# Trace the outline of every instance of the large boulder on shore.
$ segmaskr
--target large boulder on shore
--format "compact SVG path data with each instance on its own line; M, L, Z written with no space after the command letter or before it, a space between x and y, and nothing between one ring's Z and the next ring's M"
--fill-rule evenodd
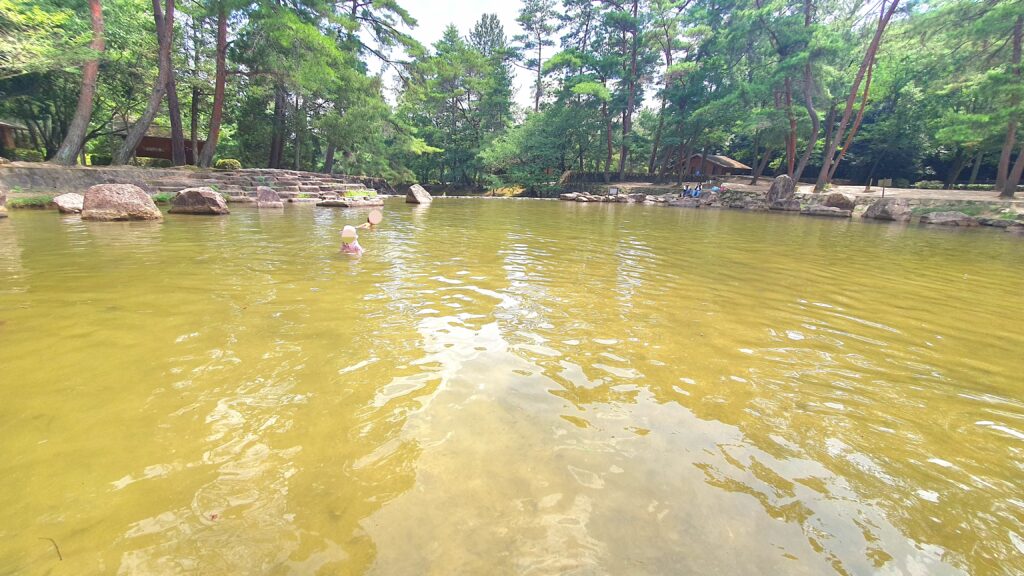
M266 186L258 186L256 190L257 195L256 200L257 208L283 208L284 204L277 192L271 188Z
M828 194L823 202L823 206L837 208L843 210L848 210L852 212L856 206L855 199L839 192L833 192Z
M865 212L863 213L862 218L888 221L905 222L909 221L912 215L910 206L908 200L895 198L886 198L877 200L868 206Z
M795 181L789 176L784 174L776 177L773 181L766 195L765 201L770 207L774 202L790 200L794 198L795 192Z
M82 212L84 201L84 196L76 193L65 193L57 196L53 198L53 202L57 207L60 213L69 214L78 214Z
M0 191L0 219L8 217L6 205L7 196L5 191Z
M208 215L225 215L231 213L222 196L211 188L207 187L186 188L178 192L171 200L170 213L181 214Z
M423 187L418 184L413 184L410 188L406 195L406 202L416 204L428 204L432 202L432 196Z
M140 187L130 184L99 184L91 187L85 192L82 213L83 220L109 221L142 220L160 220L163 216L149 195Z
M920 219L921 224L943 225L948 226L971 227L979 225L978 221L974 218L964 213L957 211L945 211L943 212L935 212L922 215Z

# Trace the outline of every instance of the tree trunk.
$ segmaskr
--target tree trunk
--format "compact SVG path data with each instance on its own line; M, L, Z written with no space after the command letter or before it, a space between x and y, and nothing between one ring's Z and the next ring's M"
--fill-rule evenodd
M332 174L335 161L336 146L333 144L329 144L326 151L324 167L323 172L327 174Z
M756 185L772 155L773 150L770 148L766 148L761 159L755 166L750 185Z
M997 170L996 190L1001 191L1000 197L1013 197L1015 186L1011 187L1007 183L1011 155L1016 143L1018 124L1018 118L1015 112L1016 107L1020 104L1019 94L1015 92L1011 97L1010 107L1011 111L1006 137L1003 145ZM1018 85L1021 80L1021 69L1022 35L1024 35L1024 16L1019 15L1016 20L1012 38L1012 59L1014 79Z
M663 94L658 117L658 123L652 145L652 149L649 161L648 170L649 175L654 173L654 172L659 149L664 122L664 113L666 105L666 100Z
M949 189L955 184L966 163L967 156L964 149L962 147L958 147L954 160L944 182L944 188Z
M975 185L977 178L983 158L983 150L979 150L977 154L974 159L973 163L970 177L968 185Z
M176 81L173 63L173 58L168 58L168 66L166 91L169 120L171 127L171 138L172 162L174 166L180 166L185 164L185 153L183 129L180 107L176 90ZM167 7L165 16L167 24L162 33L166 36L164 40L170 48L173 44L173 34L174 6L171 2Z
M623 181L629 153L629 136L632 130L632 118L636 97L636 85L638 42L638 34L635 26L631 33L631 49L627 99L626 105L623 115L622 140L620 144L619 175L619 182ZM635 23L638 14L638 0L633 0L632 15Z
M74 165L77 157L83 146L91 115L99 68L99 53L103 52L104 48L102 7L99 0L89 0L89 5L92 30L92 40L89 48L96 53L94 58L84 63L81 88L75 114L68 129L67 134L52 161L58 164L67 166Z
M274 115L271 142L270 157L268 163L268 168L280 168L283 152L283 136L286 104L284 88L279 84L275 88Z
M840 163L851 146L861 124L868 100L873 72L873 65L868 69L865 81L865 85L860 106L853 124L846 140L838 155L834 161L828 175L828 181L832 180L837 169Z
M295 122L295 140L293 160L293 170L300 170L301 144L301 133L302 131L298 119L303 117L304 112L301 108L301 103L299 94L296 92L294 108L296 121Z
M222 1L218 7L217 35L216 48L216 72L214 98L207 138L199 157L198 166L207 167L211 166L218 142L223 109L226 78L226 51L227 15L225 6Z
M198 121L200 104L199 100L201 96L197 84L199 60L199 44L198 42L199 34L195 27L196 21L193 15L191 19L193 27L193 64L192 71L193 85L191 90L190 107L190 124L191 158L190 163L193 165L197 164L199 151L198 140Z
M610 173L613 151L612 125L610 116L608 112L608 107L607 103L602 103L602 112L605 120L606 130L606 156L604 168L604 183L610 183Z
M199 150L198 143L198 127L199 105L199 92L198 87L194 86L192 88L190 103L190 129L191 153L191 164L195 165L197 163Z
M169 39L173 36L170 32L173 26L173 18L165 18L162 13L159 0L152 0L154 12L154 19L158 30L166 26L164 35L157 34L158 38L159 71L148 101L146 109L137 121L128 131L121 147L114 155L112 164L121 165L128 163L134 155L135 151L159 110L161 102L165 94L170 66L170 44ZM174 0L166 0L167 12L173 17L173 10Z
M542 57L543 37L539 32L537 35L537 73L535 91L535 106L534 111L539 112L539 104L542 93Z
M804 91L805 107L810 118L812 126L807 145L801 157L792 177L795 182L799 182L816 145L820 128L820 122L817 111L815 110L813 102L813 79L810 59L805 63L804 82Z
M882 12L875 32L853 82L839 126L825 147L822 165L815 187L816 192L823 190L830 180L829 175L832 171L832 166L834 154L850 120L861 82L869 69L874 63L875 57L883 34L888 23L899 4L899 0L892 0L887 11L885 7L885 0L882 1L881 8Z
M1016 190L1024 173L1024 143L1020 148L1014 165L1007 178L999 198L1010 199L1014 198Z
M797 127L797 122L792 107L792 81L788 76L785 80L785 93L784 93L786 112L789 125L789 131L787 139L787 149L786 153L787 161L787 173L791 178L795 175L796 159Z

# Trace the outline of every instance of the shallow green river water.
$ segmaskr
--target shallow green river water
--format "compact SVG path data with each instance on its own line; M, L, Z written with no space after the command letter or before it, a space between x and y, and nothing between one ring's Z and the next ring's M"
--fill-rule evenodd
M361 211L292 206L276 213L238 207L225 218L168 215L164 223L89 223L51 213L16 211L0 228L0 574L986 574L1020 574L1024 560L1024 239L985 230L962 232L753 213L531 201L440 200L425 209L388 203L382 228L360 235L366 254L359 261L337 254L340 227L363 218Z

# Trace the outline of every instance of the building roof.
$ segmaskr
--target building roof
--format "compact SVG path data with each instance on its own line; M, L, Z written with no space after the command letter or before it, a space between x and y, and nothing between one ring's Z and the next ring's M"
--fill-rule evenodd
M708 155L706 160L711 163L724 168L739 170L751 170L751 167L727 156L721 155ZM695 154L694 157L700 157L700 154Z
M13 122L2 119L0 119L0 127L9 128L17 130L27 130L27 128L23 125Z

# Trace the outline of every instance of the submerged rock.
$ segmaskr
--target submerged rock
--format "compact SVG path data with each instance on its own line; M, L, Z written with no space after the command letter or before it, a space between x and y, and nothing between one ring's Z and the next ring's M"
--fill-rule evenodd
M695 198L679 198L668 202L668 205L671 206L693 208L700 208L700 200Z
M765 201L770 208L774 203L787 201L793 199L795 194L795 183L791 177L787 175L778 175L773 181L765 197Z
M108 221L145 220L162 220L162 214L151 198L144 190L137 186L129 184L100 184L91 187L84 193L82 216L83 220Z
M323 207L378 207L384 205L384 198L379 197L365 197L353 198L351 197L327 199L317 202L316 206Z
M423 187L418 184L413 184L410 188L406 196L406 203L421 204L428 204L432 202L432 196Z
M171 200L170 213L181 214L210 215L225 215L231 213L222 196L211 188L207 187L182 189Z
M257 208L283 208L284 204L277 192L271 188L266 186L258 186L256 190L256 200Z
M7 209L6 206L7 196L5 191L0 191L0 219L8 217Z
M853 211L856 205L855 199L839 192L834 192L827 195L823 203L824 206L837 208L844 210Z
M52 198L60 213L71 214L78 214L82 212L84 200L84 196L76 193L65 193Z
M978 223L983 226L986 226L1000 228L1007 228L1014 224L1014 221L1001 218L992 218L982 217L977 219Z
M943 225L948 226L971 227L979 225L978 221L974 218L964 213L957 211L945 211L943 212L936 212L922 215L920 219L921 224Z
M820 205L814 205L816 206L811 206L801 211L801 215L814 216L834 217L841 218L848 218L852 216L852 211L835 207Z
M884 198L876 201L869 205L865 212L863 213L862 218L889 221L906 222L910 220L912 212L909 203L906 199L891 198Z

